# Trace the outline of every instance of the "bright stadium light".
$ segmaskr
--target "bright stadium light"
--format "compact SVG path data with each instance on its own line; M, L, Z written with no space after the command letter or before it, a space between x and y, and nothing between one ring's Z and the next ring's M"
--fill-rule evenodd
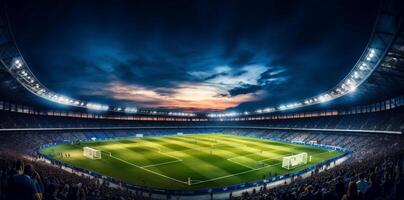
M264 111L263 112L267 113L275 111L275 109L273 108L266 108L262 110Z
M367 69L368 65L366 63L362 63L359 68L361 71L362 69L362 71Z
M138 109L134 107L126 107L124 110L124 112L129 113L137 113L138 111Z
M360 76L358 72L356 70L353 74L353 77L356 79L360 78Z
M284 110L288 107L285 105L281 105L280 107L279 105L279 110Z
M348 89L349 92L354 92L355 91L357 87L353 85L350 85Z
M375 50L374 49L370 49L368 54L366 58L367 61L370 61L375 55Z
M331 100L331 96L327 94L323 94L325 95L321 95L319 98L319 101L322 102L326 102L330 100Z
M177 116L192 117L197 115L194 113L177 112L168 112L168 115L171 116Z
M15 59L14 64L17 69L20 69L22 67L22 63L20 59Z
M94 110L102 111L106 111L110 108L106 105L104 105L93 103L87 103L86 107L89 109Z

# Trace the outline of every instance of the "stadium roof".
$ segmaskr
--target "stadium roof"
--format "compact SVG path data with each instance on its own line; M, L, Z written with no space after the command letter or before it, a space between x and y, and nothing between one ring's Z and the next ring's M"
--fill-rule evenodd
M340 83L335 83L335 87L323 92L316 96L306 98L296 102L287 102L283 105L269 105L269 112L279 111L291 109L297 109L301 107L308 107L302 109L314 109L353 105L375 102L403 94L404 80L404 46L403 13L399 11L401 1L387 1L380 9L377 21L368 44L362 55L349 74ZM0 55L3 66L0 69L0 98L1 100L43 107L49 107L63 109L82 109L80 108L73 108L78 106L84 108L115 111L125 111L125 106L113 106L103 107L102 105L94 104L86 100L74 99L57 94L48 89L36 79L34 74L29 69L23 57L20 53L17 47L9 26L7 18L3 9L1 20ZM53 102L46 101L38 97L45 93ZM257 111L265 112L265 107ZM129 107L133 112L137 109ZM249 111L247 112L252 113L258 110ZM62 106L55 102L63 103ZM40 89L45 90L40 93Z

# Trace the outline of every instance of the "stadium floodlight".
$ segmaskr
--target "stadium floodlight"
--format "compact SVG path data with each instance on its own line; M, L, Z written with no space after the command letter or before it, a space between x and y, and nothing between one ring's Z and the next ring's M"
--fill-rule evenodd
M131 107L126 107L124 110L125 112L130 113L137 113L137 108Z
M348 89L348 92L354 92L355 91L357 87L354 85L350 85Z
M275 111L275 109L273 108L266 108L262 111L266 113L267 113Z
M362 71L367 69L368 65L366 63L362 63L359 68L361 71L362 69Z
M20 59L15 59L14 64L17 69L20 69L22 67L22 63Z
M354 71L353 76L356 80L357 79L361 77L360 76L358 72L356 71Z
M39 89L37 92L40 94L44 93L46 91L43 89Z
M280 107L279 105L279 110L285 110L287 107L288 106L282 105Z
M375 50L374 49L370 49L368 54L366 58L367 61L370 61L376 54Z
M331 100L331 96L329 94L325 94L323 95L322 95L318 98L320 102L326 102L330 100Z
M370 52L374 54L375 53L375 49L370 49Z
M232 117L239 115L235 112L231 112L229 113L225 113L225 116Z
M173 116L177 116L192 117L197 115L194 113L177 112L168 112L168 115Z
M105 105L98 104L94 103L87 103L86 106L88 109L96 110L101 111L107 111L109 108L109 106Z
M24 70L22 70L21 73L22 76L27 76L28 75L26 71Z

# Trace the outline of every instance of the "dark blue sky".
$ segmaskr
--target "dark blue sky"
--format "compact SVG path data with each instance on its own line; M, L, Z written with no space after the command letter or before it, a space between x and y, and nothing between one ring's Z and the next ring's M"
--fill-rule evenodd
M70 97L83 99L95 102L119 105L136 105L140 107L154 107L204 110L236 108L242 110L276 105L315 95L332 87L348 73L364 49L370 36L377 12L379 1L355 1L349 0L327 1L195 1L152 1L34 1L14 0L8 2L9 15L19 47L30 67L40 80L50 89Z

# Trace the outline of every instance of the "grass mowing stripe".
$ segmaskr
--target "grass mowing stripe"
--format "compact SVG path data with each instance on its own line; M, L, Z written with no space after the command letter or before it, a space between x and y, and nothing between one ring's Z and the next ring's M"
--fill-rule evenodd
M145 166L141 166L144 168L153 167L164 165L165 165L173 163L182 162L182 160L176 160L174 161L170 161L161 163L155 164Z
M231 159L226 159L229 161L237 164L245 167L251 169L256 169L249 166L239 162L235 161Z
M259 170L267 168L278 165L282 164L282 162L279 162L279 163L271 165L264 166L259 168L253 169L247 171L234 174L226 175L228 176L219 177L207 180L201 181L194 184L199 184L211 181L213 181L226 178L230 177L244 174ZM331 151L327 152L322 152L314 155L317 155L327 153L333 152L334 151ZM295 168L299 167L301 166L298 166Z
M166 189L177 189L184 190L220 187L260 180L269 173L281 175L297 171L342 154L338 152L330 152L318 148L273 141L231 135L215 134L187 134L182 136L172 136L150 137L107 141L85 142L79 143L80 147L74 147L70 144L64 144L40 150L46 154L64 162L122 180L130 184L141 185ZM287 170L281 167L282 157L288 155L295 154L305 152L312 156L312 161L306 165L297 167L291 170ZM89 160L82 155L82 146L94 147L102 151L104 157L100 160ZM66 158L58 155L70 153L72 157ZM191 185L186 181L191 178Z
M176 179L159 173L148 169L144 167L139 166L135 164L131 163L117 157L110 155L110 157L111 157L125 163L136 167L144 170L157 175L163 177L180 183L187 184L187 182L179 180Z

